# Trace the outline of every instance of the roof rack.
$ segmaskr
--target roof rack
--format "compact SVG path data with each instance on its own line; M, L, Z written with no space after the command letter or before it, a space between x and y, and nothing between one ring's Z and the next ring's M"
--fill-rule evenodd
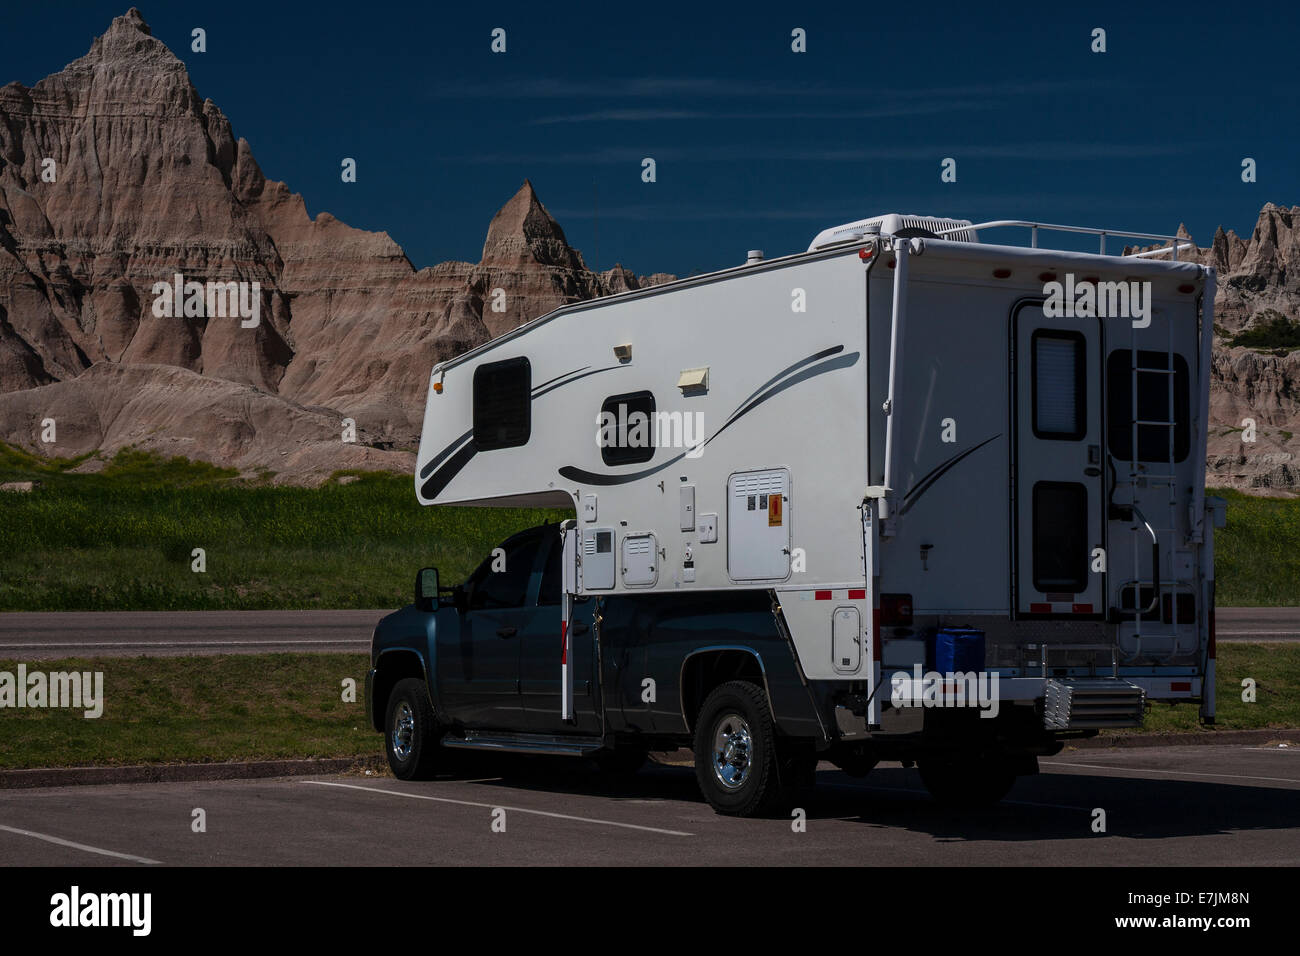
M1019 220L997 220L935 231L937 235L946 236L950 233L970 233L985 229L1008 227L1030 228L1032 248L1038 248L1038 233L1040 229L1051 231L1096 235L1100 237L1100 255L1106 255L1106 237L1118 237L1171 243L1168 247L1130 254L1126 257L1143 258L1158 255L1168 252L1172 253L1173 261L1177 261L1179 250L1197 248L1188 236L1174 236L1076 226L1053 224Z

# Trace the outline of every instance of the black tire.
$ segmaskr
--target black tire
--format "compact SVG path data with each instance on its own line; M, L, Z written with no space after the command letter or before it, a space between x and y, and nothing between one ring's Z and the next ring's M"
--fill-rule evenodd
M1001 801L1010 790L1016 779L1015 769L1011 761L998 757L960 758L925 758L917 762L922 781L935 801L945 806L970 808L989 807Z
M385 750L389 765L394 775L401 780L416 780L429 779L435 774L441 736L424 681L416 677L399 680L391 692L386 710L385 731ZM399 720L406 726L399 728Z
M697 782L706 800L720 814L740 816L766 815L788 809L798 786L798 771L792 758L782 762L770 708L762 690L754 684L743 681L732 681L721 685L711 692L700 709L696 724L694 752ZM726 740L723 751L714 745L720 740Z

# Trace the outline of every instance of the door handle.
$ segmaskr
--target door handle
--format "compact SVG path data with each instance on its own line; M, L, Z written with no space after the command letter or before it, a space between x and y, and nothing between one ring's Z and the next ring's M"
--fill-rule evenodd
M502 638L507 638L515 636L517 633L517 627L513 626L508 626L497 629L497 635Z
M589 625L583 622L578 622L574 624L573 631L574 635L581 635L587 633L589 629Z

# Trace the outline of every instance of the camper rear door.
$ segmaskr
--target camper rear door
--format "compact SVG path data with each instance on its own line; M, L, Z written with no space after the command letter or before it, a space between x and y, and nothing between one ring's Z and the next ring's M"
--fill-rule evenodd
M1104 484L1102 404L1102 328L1098 317L1048 318L1037 303L1019 305L1012 317L1016 359L1013 419L1015 425L1016 497L1013 559L1017 616L1066 615L1073 617L1100 615L1104 612L1104 578L1096 549L1103 548Z

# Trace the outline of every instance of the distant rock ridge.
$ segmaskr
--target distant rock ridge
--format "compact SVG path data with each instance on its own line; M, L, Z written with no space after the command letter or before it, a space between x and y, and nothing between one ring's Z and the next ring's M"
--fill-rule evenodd
M411 467L430 367L562 304L665 281L666 275L642 278L621 268L592 273L527 182L492 220L479 264L450 262L417 271L387 233L353 229L323 211L313 221L301 196L265 177L248 146L213 102L199 97L183 65L132 8L95 41L87 54L29 89L16 82L0 88L0 439L41 452L66 455L138 445L245 468L272 468L291 480L310 480L344 467ZM224 318L154 316L152 286L179 273L187 280L259 283L261 322L252 330ZM125 387L181 404L185 414L172 414L146 400L121 401ZM58 408L55 446L39 443L40 423ZM357 422L359 443L340 444L343 418ZM46 158L54 160L54 181L48 181Z
M1228 345L1229 337L1255 324L1266 313L1275 312L1295 321L1300 320L1300 206L1288 208L1268 202L1263 206L1249 240L1218 228L1209 246L1180 252L1180 258L1216 268L1217 284L1214 321L1218 332L1211 373L1211 427L1208 445L1207 475L1210 483L1252 490L1300 491L1300 350L1274 354L1268 350ZM1255 442L1242 442L1242 426L1247 417L1256 421ZM1188 235L1182 226L1177 235Z
M313 482L337 468L412 468L430 367L558 306L671 281L667 274L640 276L618 265L599 273L589 269L527 181L490 221L480 262L443 262L417 271L388 234L354 229L324 212L311 219L302 197L264 175L248 146L213 101L200 97L183 65L132 7L95 41L86 55L29 88L14 82L0 88L0 439L45 454L111 453L130 445L247 469L271 468L285 481ZM1221 336L1213 360L1210 482L1250 488L1296 489L1300 446L1300 355L1228 347ZM1223 229L1189 257L1220 270L1215 324L1231 335L1271 311L1300 318L1300 209L1268 203L1248 240ZM196 281L258 282L261 322L251 330L228 318L154 316L152 287L179 274ZM1244 445L1238 431L1247 416L1258 422L1258 442ZM41 442L42 422L52 416L58 424L55 444ZM358 443L339 441L345 417L357 422Z

